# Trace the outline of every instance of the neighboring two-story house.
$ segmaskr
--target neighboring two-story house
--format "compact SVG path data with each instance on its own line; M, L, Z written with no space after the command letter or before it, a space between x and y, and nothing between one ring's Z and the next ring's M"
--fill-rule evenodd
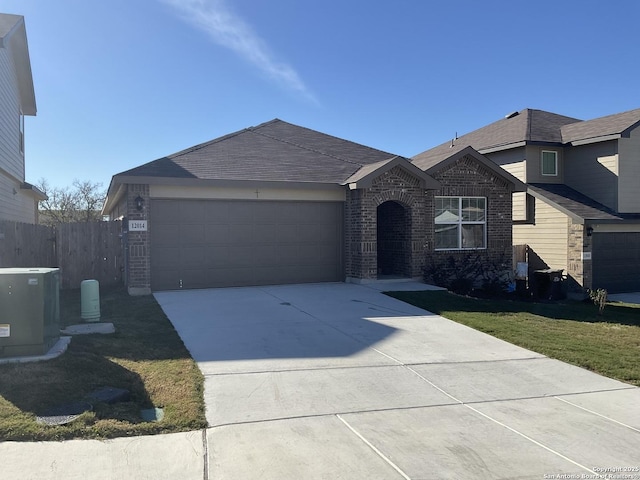
M412 163L425 170L469 145L527 184L527 193L515 194L513 208L513 245L528 244L530 270L549 268L562 269L568 278L570 290L579 291L589 288L606 288L609 292L640 291L640 109L585 121L539 110L526 109L508 115L503 119L415 156Z
M0 220L10 220L37 224L38 212L38 202L46 198L42 192L25 181L24 115L36 116L36 105L24 18L18 15L0 14Z

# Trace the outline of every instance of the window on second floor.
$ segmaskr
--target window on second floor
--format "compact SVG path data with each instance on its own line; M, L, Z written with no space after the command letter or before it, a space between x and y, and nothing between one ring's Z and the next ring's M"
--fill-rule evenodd
M541 153L541 167L543 176L558 176L558 155L556 151L544 151L544 149Z
M444 250L481 249L486 248L486 198L482 197L435 197L435 250Z

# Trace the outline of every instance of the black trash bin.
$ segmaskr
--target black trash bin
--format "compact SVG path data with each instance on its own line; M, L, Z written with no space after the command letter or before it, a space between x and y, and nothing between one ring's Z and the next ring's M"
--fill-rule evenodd
M535 291L536 298L551 300L557 300L563 298L563 294L562 275L563 269L545 269L543 270L535 270L534 274L536 286Z

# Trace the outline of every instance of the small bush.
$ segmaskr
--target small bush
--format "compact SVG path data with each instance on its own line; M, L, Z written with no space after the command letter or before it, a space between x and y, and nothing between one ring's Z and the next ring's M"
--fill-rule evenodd
M607 297L608 293L606 289L600 289L593 290L589 289L588 292L589 297L592 301L598 308L598 314L601 315L603 314L607 301Z

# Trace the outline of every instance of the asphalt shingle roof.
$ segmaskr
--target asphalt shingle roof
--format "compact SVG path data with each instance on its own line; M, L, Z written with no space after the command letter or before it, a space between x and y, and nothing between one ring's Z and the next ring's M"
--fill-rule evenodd
M629 111L585 121L540 110L530 109L524 109L515 115L511 115L493 123L421 153L412 158L413 163L425 170L468 146L472 147L481 153L486 153L494 149L499 149L523 143L542 143L563 145L567 143L624 133L640 124L640 109Z
M577 123L565 125L561 127L562 141L566 143L617 134L622 134L640 123L640 109L637 109L629 111Z
M421 153L412 158L413 163L425 170L469 146L482 153L487 150L494 149L524 142L537 142L560 143L562 139L560 131L561 126L571 123L580 122L576 119L540 110L524 109L516 114L500 120Z
M612 221L635 220L640 221L640 214L620 214L585 195L563 184L544 184L534 183L529 185L529 189L532 193L540 195L573 216L584 220L601 221Z
M285 122L278 118L260 125L242 130L187 149L116 175L124 176L162 177L226 180L281 181L290 182L333 183L341 184L363 166L393 158L395 155Z

